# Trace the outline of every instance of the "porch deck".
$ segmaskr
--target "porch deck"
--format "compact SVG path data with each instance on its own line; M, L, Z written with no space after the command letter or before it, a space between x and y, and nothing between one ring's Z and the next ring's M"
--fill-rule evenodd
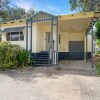
M62 60L61 62L60 60L58 65L59 67L71 70L92 70L91 64L92 63L88 61L87 63L85 60ZM94 68L95 70L95 65Z

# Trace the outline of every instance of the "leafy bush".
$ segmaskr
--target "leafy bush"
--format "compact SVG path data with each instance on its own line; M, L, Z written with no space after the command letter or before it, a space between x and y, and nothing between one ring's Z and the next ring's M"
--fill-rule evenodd
M18 65L20 68L25 66L30 62L30 58L29 54L31 53L27 52L25 52L27 51L23 49L19 51L17 57Z
M96 39L96 43L100 48L100 39Z
M97 54L100 55L100 51L97 51Z
M20 68L24 66L28 66L27 65L29 62L29 52L28 52L24 49L21 47L20 46L11 44L7 42L1 42L0 45L0 68L3 69L11 69Z
M99 21L95 24L96 30L95 35L97 39L100 39L100 21Z
M99 63L96 67L97 69L97 73L100 74L100 65Z

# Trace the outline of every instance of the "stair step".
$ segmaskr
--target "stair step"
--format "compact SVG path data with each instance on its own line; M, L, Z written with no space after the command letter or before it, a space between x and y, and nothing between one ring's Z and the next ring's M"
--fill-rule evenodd
M36 59L36 61L48 61L48 59L42 59L38 58L40 59Z
M44 63L48 63L48 61L42 61L38 60L38 62L36 59L36 62Z
M48 64L34 64L34 66L48 66Z
M42 56L37 59L48 59L48 57L42 57Z
M42 61L36 61L36 64L48 64L48 62L44 61L46 62Z
M42 66L45 65L45 66L49 64L49 60L48 62L49 56L49 52L47 51L41 51L41 54L40 55L36 60L34 65L38 66Z
M49 57L49 55L41 55L38 57Z
M48 53L48 51L41 51L41 53Z
M48 55L48 53L42 53L39 55Z

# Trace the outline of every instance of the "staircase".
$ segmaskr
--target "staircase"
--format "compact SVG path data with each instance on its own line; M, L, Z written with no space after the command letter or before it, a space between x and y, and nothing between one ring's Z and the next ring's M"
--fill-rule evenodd
M37 66L41 66L48 65L50 61L49 60L49 51L41 51L41 54L40 55L36 60L34 65Z

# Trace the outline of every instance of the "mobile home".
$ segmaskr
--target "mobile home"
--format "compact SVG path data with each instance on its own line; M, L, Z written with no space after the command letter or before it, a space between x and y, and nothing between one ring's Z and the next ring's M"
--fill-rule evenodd
M33 57L36 59L36 63L37 65L50 64L58 64L59 60L87 60L88 58L92 58L92 64L93 62L93 35L94 37L93 30L93 26L100 16L100 12L88 12L76 14L62 15L57 16L46 13L47 12L40 11L32 17L27 19L11 21L2 23L1 27L2 41L8 41L13 44L17 44L23 47L27 50L30 50L31 54L31 57ZM91 30L91 34L87 34L90 32Z

